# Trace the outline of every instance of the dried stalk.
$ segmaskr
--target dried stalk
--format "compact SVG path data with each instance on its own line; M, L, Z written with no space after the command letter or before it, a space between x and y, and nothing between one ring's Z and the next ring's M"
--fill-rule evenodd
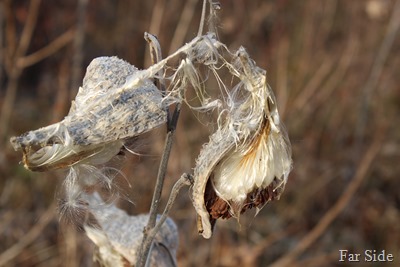
M267 83L265 70L258 67L242 46L234 53L216 38L214 18L220 5L209 0L208 34L203 35L207 0L204 0L203 11L198 36L164 59L161 54L161 48L155 36L145 33L145 38L150 45L152 66L141 71L128 63L115 57L103 57L93 60L88 69L87 74L68 115L60 122L10 139L14 149L22 151L25 167L34 171L44 171L59 168L71 168L65 180L66 196L63 213L68 214L85 208L84 192L86 188L99 186L111 190L113 186L113 175L108 176L102 168L97 168L119 154L127 140L166 123L167 129L164 148L159 167L147 224L144 228L140 247L134 250L135 259L131 259L130 263L136 262L137 267L148 265L155 236L166 219L180 189L185 185L193 184L193 204L201 221L198 230L205 238L211 238L213 225L218 218L237 217L247 209L255 208L260 209L268 202L279 198L285 186L292 164L290 142L280 120L275 97ZM218 128L200 154L194 169L194 179L185 173L175 184L163 214L157 224L157 215L175 132L181 109L181 103L186 103L195 110L206 111L218 108L222 114L218 119ZM205 79L197 65L205 65L219 82L223 100L210 98L203 86ZM234 77L238 79L234 86L225 84L219 76L220 68L225 68ZM186 98L187 87L194 89L201 103L200 107L192 107ZM168 65L170 59L186 55L174 69ZM171 105L176 105L171 117L168 111ZM166 75L166 69L173 70L170 76ZM167 92L165 84L167 80L169 88ZM154 84L154 79L158 84L158 90ZM114 250L107 242L107 248ZM104 244L98 242L99 248Z
M81 79L82 71L83 51L83 47L85 35L85 28L86 22L85 24L86 13L88 2L88 0L79 0L77 8L77 23L76 28L77 28L74 40L73 47L74 52L72 62L72 69L71 73L72 73L70 88L74 91L79 87Z
M169 199L167 203L163 213L156 225L151 229L147 229L145 230L142 242L140 249L138 253L137 262L135 266L145 266L148 257L151 250L153 240L163 224L165 222L172 207L181 188L186 185L188 186L193 184L192 177L185 173L178 180L173 187L170 194Z
M76 29L72 28L65 32L46 46L35 52L29 55L22 57L17 60L17 66L22 69L30 66L35 64L40 61L53 54L65 46L72 41L75 35L75 30Z
M364 141L365 130L367 125L368 118L372 95L374 90L377 86L384 67L386 61L389 55L390 49L391 49L398 34L397 34L400 28L400 1L396 1L394 5L393 10L388 27L386 34L380 46L376 57L373 63L371 71L365 84L363 90L362 88L361 103L358 113L359 117L355 127L357 142L356 153L360 154Z
M154 64L161 61L162 59L162 54L161 47L156 36L153 35L146 32L144 35L145 40L148 42L150 48L150 52L151 60ZM162 78L164 74L162 69L160 69L157 74L159 78L156 81L159 89L163 94L164 97L166 88L165 82ZM168 114L169 110L167 107L167 112Z
M333 207L324 215L316 226L305 236L300 240L296 247L272 264L271 267L280 267L291 266L295 259L311 246L325 231L339 214L340 214L347 205L361 184L370 169L373 162L381 148L383 139L383 134L379 133L369 148L360 162L356 173L351 182Z
M177 104L169 124L167 125L168 131L166 138L165 145L158 172L157 179L154 192L149 214L150 215L148 223L144 230L143 240L138 253L138 261L136 266L140 267L144 265L149 254L151 242L154 236L149 234L150 231L154 231L157 215L158 206L161 198L161 194L166 173L170 154L172 147L173 142L173 138L177 124L180 112L180 104Z
M196 4L197 4L198 0L188 0L186 2L181 15L170 44L169 53L170 54L177 50L181 44L182 44L187 33L189 28L190 22L194 14Z
M176 183L171 194L162 218L156 226L157 212L167 168L175 131L179 117L181 108L181 103L177 103L171 118L168 115L167 128L167 134L162 157L159 168L154 192L149 214L149 220L147 225L144 230L142 243L139 249L136 266L139 267L145 266L151 249L153 238L167 217L170 209L171 208L179 190L186 182L188 175L184 174ZM157 62L153 62L153 66L158 65L154 63L160 63L164 60L161 60L161 50L157 41L156 43L147 35L145 35L145 39L150 43L151 53L150 53L154 61L155 58ZM207 0L203 1L202 17L198 34L199 38L203 31ZM173 57L178 52L176 52L167 58ZM213 8L211 0L210 2L210 10ZM192 42L197 43L194 39ZM160 73L160 69L157 71Z
M3 3L1 4L0 5L0 69L2 69L3 70L5 66L4 65L4 56L5 50L3 45L4 41L4 31L5 33L4 26L4 17L5 17L3 5L5 4ZM0 74L0 84L3 84L3 71L1 71Z
M165 141L165 145L159 168L155 187L149 213L149 219L143 233L143 239L137 255L137 266L144 266L149 255L152 241L157 231L155 227L158 211L158 206L160 202L164 181L168 165L169 158L172 147L173 137L177 124L180 112L180 104L178 103L175 108L172 118L170 118L168 106L167 109L167 135ZM156 37L145 32L145 39L149 44L151 58L154 64L162 60L161 48ZM165 83L163 79L163 72L161 68L158 72L158 83L160 91L165 92ZM160 227L165 220L165 219L161 222ZM165 214L166 218L169 214Z
M0 147L2 147L5 135L7 134L11 113L13 108L16 96L16 92L18 87L18 81L23 69L13 62L15 62L26 53L32 37L34 29L35 29L39 11L41 0L35 0L30 3L27 20L23 29L20 40L17 46L8 47L8 64L6 64L6 68L9 79L3 104L0 117ZM15 45L14 41L15 33L11 28L16 25L6 26L8 41L7 39L8 44ZM10 9L11 1L6 3L2 3ZM14 23L12 18L9 17L7 23Z
M199 37L203 34L203 30L205 22L206 7L207 1L208 0L203 0L203 4L202 9L201 18L198 32L197 37Z
M50 222L54 218L55 212L54 213L55 207L55 203L53 203L41 216L37 223L33 227L15 244L9 248L0 255L0 266L4 266L8 262L20 254L23 249L29 245L38 237L39 237L43 230Z
M163 18L163 14L165 9L165 2L167 1L162 0L158 0L154 5L149 28L149 32L150 32L155 35L159 35L162 22ZM146 51L144 61L145 66L148 66L151 61L150 62L151 57L151 53L148 53L148 49L146 46ZM154 61L151 63L154 64Z

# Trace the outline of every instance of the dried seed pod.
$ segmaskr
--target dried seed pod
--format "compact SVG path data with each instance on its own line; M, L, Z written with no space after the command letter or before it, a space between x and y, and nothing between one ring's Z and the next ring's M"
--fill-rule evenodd
M228 66L232 74L240 78L240 83L231 91L231 98L234 99L233 104L228 108L224 119L220 119L217 131L210 137L210 141L204 146L197 160L194 171L193 204L199 216L199 232L206 238L210 238L212 233L212 226L218 218L238 217L243 212L253 207L262 208L267 202L278 198L283 190L289 173L291 169L291 151L288 136L280 121L275 98L266 81L266 72L255 65L243 48L240 48L234 57L234 62Z
M151 81L147 79L142 80L128 87L126 85L127 78L140 71L132 65L116 57L101 57L93 60L87 69L83 84L71 106L69 113L61 122L26 133L20 136L11 138L11 142L15 150L22 150L25 168L35 171L43 171L71 166L79 162L98 164L106 162L118 153L124 144L124 140L137 136L154 128L166 122L166 111L161 94Z
M89 195L85 195L89 211L97 222L98 227L86 225L84 228L87 235L96 245L95 259L103 266L132 266L136 261L137 253L143 237L143 230L147 223L149 217L147 214L134 216L130 216L124 211L113 205L105 203L97 193ZM159 232L156 234L151 252L148 266L154 266L169 267L176 266L176 254L178 247L178 235L177 226L169 217L161 227Z

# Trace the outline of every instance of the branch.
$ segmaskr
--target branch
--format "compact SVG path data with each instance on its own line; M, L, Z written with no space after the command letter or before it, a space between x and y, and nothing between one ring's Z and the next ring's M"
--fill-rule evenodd
M177 104L171 120L170 121L169 125L167 125L168 131L166 138L165 145L163 153L158 172L157 179L149 214L149 220L147 225L144 230L143 239L142 244L138 252L138 261L136 266L139 267L144 266L150 250L150 246L144 247L146 241L149 237L149 232L155 227L157 215L158 206L161 198L161 194L166 173L170 154L172 148L173 138L175 131L180 112L180 104ZM151 244L152 239L151 237L150 244Z
M162 190L168 165L170 154L172 148L173 138L180 113L181 105L179 102L175 108L172 118L170 118L168 106L167 109L167 132L164 150L159 167L156 183L149 214L149 219L146 227L144 228L142 244L139 248L136 267L144 266L149 255L152 242L154 237L162 223L158 226L157 231L155 226L158 212L158 207L161 197ZM162 61L161 49L157 39L152 34L145 33L145 38L150 46L151 57L153 61L153 65ZM159 76L158 81L159 87L163 94L165 93L165 84L162 78L162 68L157 71Z
M169 53L167 54L171 54L178 49L183 42L188 31L191 19L193 18L196 5L198 1L199 0L188 0L186 2L182 12L178 23L170 43Z
M400 28L400 2L399 0L395 2L393 9L387 32L379 48L377 55L375 59L369 76L363 89L362 90L361 103L358 114L358 120L356 124L356 133L357 143L356 152L359 153L364 141L365 130L369 116L369 108L373 92L377 85L390 51L395 40L398 35L397 34Z
M0 255L0 266L4 266L8 262L20 254L22 250L34 241L37 237L41 235L43 230L50 222L54 217L54 212L55 204L53 203L42 215L39 220L16 244L9 248Z
M325 231L339 214L340 214L347 205L361 184L361 183L366 176L381 147L383 138L382 139L383 134L379 133L360 162L355 175L342 195L330 210L326 213L315 227L305 236L300 241L295 248L272 264L271 267L280 267L291 266L295 259L311 246Z
M22 69L32 65L55 53L55 52L59 50L73 40L73 38L75 34L75 29L72 28L64 33L56 39L46 46L35 52L29 55L24 57L18 58L17 62L17 66Z
M30 4L29 10L28 17L22 32L20 41L17 48L15 58L19 58L25 54L27 50L31 40L33 32L35 28L38 16L40 3L41 3L41 0L33 0L35 1L31 1L31 6Z
M138 254L137 261L135 266L140 267L145 266L150 253L154 238L159 231L163 224L166 220L180 190L185 185L189 186L189 185L193 184L193 179L191 175L184 173L178 180L174 185L172 189L167 203L163 213L155 226L150 229L146 227L144 233L142 243L139 249ZM149 221L150 223L150 218Z
M87 8L88 4L88 0L79 0L77 7L77 15L76 32L73 45L73 49L74 53L72 59L72 71L70 87L72 90L77 91L82 79L81 75L82 71L83 51L83 47L85 36L85 29L86 25L85 21Z
M9 81L7 86L6 93L4 99L0 117L0 149L2 149L4 144L4 138L8 131L10 118L14 104L16 96L18 85L18 80L21 74L23 69L19 68L14 62L25 54L27 50L31 40L33 32L35 28L37 21L41 0L32 0L29 7L28 16L22 32L20 40L14 54L10 55L9 57L12 61L6 69L9 69L8 73L9 77ZM10 35L14 36L14 33ZM9 8L10 3L8 3Z
M205 22L205 18L206 8L207 0L203 0L203 4L202 9L201 18L198 32L197 37L199 37L203 34L203 30Z
M156 35L159 35L162 23L163 15L165 8L165 2L167 1L161 0L157 0L153 6L153 9L149 28L149 32L150 32ZM147 66L150 60L148 51L146 46L146 50L144 62L145 66Z

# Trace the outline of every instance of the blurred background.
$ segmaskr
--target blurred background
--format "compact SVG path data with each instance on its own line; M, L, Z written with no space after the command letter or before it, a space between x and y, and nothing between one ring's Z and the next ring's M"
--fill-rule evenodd
M234 219L218 221L212 239L205 240L197 234L194 209L191 205L189 190L182 190L171 214L180 231L178 266L400 266L400 129L399 125L400 111L400 1L384 0L349 1L345 0L234 0L221 0L218 25L219 38L233 51L243 45L259 66L267 70L268 80L276 95L280 112L292 142L294 167L281 200L270 203L255 217L249 213L240 217L240 224ZM145 31L157 35L165 56L197 35L202 1L192 0L41 1L3 0L0 4L0 206L0 266L98 266L92 262L93 245L82 232L71 225L60 223L56 208L66 171L35 173L25 170L21 163L21 153L13 151L9 143L10 137L60 121L67 113L85 74L85 69L93 58L101 56L117 56L140 68L149 67L150 61L143 35ZM158 129L135 144L143 156L127 155L119 167L128 177L131 187L126 182L119 185L135 204L124 202L120 205L130 214L148 212L166 129ZM163 193L164 204L173 184L183 172L190 172L201 147L213 129L199 122L191 111L184 109L180 118ZM367 248L394 254L395 263L339 263L339 249L362 254Z

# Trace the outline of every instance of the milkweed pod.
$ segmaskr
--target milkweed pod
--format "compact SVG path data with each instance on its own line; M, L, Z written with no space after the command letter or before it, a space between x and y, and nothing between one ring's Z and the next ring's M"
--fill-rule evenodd
M232 89L232 99L236 97L233 105L227 109L227 116L219 122L217 131L211 136L209 142L203 147L197 160L194 172L193 203L198 215L198 231L206 238L210 238L212 234L212 228L218 218L238 217L243 212L254 207L260 209L269 201L278 199L284 188L292 165L290 143L286 132L279 119L279 115L276 106L276 100L266 81L265 71L257 67L244 50L239 48L231 71L236 73L240 80L236 88Z
M127 78L140 71L132 65L116 57L100 57L93 60L87 69L83 84L71 106L69 113L61 122L11 138L11 142L15 150L22 150L25 168L35 171L45 171L51 169L64 168L83 161L93 164L105 163L118 153L124 144L124 140L140 135L164 123L167 117L165 103L160 92L150 79L145 79L130 87L125 86Z
M98 226L86 225L84 227L86 234L96 244L96 260L103 266L132 266L136 261L137 255L143 236L143 230L148 221L149 215L145 214L130 216L124 211L112 204L105 203L97 193L85 195L89 211L96 221ZM167 219L155 236L154 245L151 252L148 266L158 266L165 267L176 266L176 255L179 243L177 226L171 218Z

